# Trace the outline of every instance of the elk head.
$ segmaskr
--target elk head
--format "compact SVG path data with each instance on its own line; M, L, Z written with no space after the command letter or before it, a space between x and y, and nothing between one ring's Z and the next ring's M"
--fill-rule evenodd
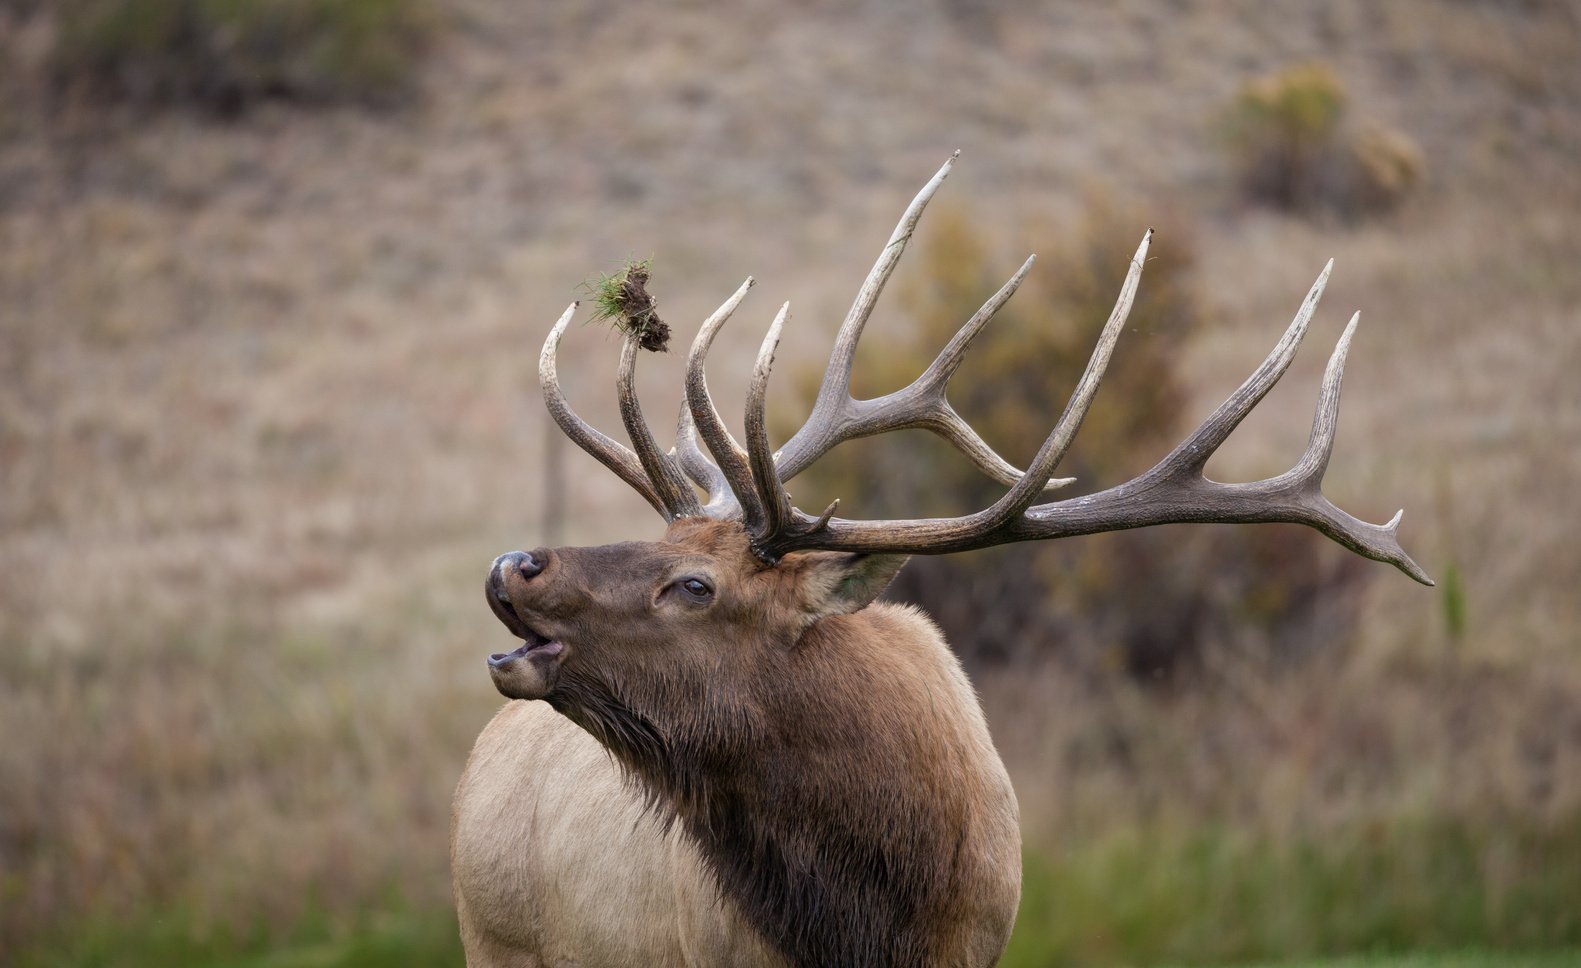
M495 560L487 581L488 601L498 617L524 644L513 652L490 655L489 668L499 692L514 699L547 699L610 745L629 741L681 710L742 703L775 654L791 649L805 630L819 620L860 610L876 598L904 562L904 556L815 551L793 554L769 567L754 554L740 525L699 515L675 519L661 541L506 553Z

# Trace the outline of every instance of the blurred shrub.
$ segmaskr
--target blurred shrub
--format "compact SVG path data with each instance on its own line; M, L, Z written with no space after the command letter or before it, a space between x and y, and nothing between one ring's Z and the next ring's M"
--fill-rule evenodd
M50 66L51 81L62 92L148 104L192 104L224 114L234 114L261 100L393 102L412 90L416 66L437 21L427 0L65 0L58 6L58 35Z
M1334 155L1340 119L1348 97L1336 75L1324 65L1305 65L1247 83L1238 94L1229 116L1229 139L1240 169L1241 185L1251 197L1287 209L1301 208L1320 197L1319 185L1324 169Z
M1347 160L1341 171L1350 180L1345 195L1351 208L1358 211L1375 211L1393 208L1422 181L1425 164L1420 150L1410 138L1399 132L1370 121L1361 127L1347 143Z
M1420 151L1408 137L1374 122L1350 123L1349 97L1334 71L1322 63L1295 66L1245 84L1226 113L1224 130L1243 193L1254 201L1290 211L1305 212L1326 210L1353 217L1388 210L1399 204L1421 181L1424 165Z
M918 603L934 616L964 659L980 663L1022 661L1050 649L1093 670L1118 666L1141 678L1165 677L1200 660L1211 642L1263 651L1312 648L1344 635L1353 617L1357 568L1349 556L1303 528L1181 526L1023 545L956 556L915 558L898 577L889 596ZM1041 233L1055 240L1017 294L977 340L949 391L955 408L1006 458L1023 466L1053 426L1113 305L1145 222L1097 198L1074 231ZM1059 473L1079 480L1055 498L1092 492L1145 471L1190 429L1182 415L1185 394L1176 360L1204 313L1193 279L1190 232L1167 224L1155 239L1135 304L1100 391ZM931 435L912 430L849 444L840 457L817 464L792 485L803 507L842 497L842 514L865 517L958 515L985 507L1005 490ZM900 294L913 319L909 339L865 355L854 376L857 396L874 396L902 386L923 370L955 331L1002 282L991 249L964 219L946 211L919 254L920 279ZM801 382L804 399L813 398L821 372L809 372Z

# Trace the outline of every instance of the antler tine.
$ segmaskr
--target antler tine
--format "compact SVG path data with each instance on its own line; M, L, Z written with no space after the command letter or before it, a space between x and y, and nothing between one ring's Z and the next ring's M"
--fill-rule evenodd
M788 481L842 441L912 427L930 430L947 440L989 477L1008 486L1020 480L1023 472L1001 457L953 410L946 397L947 387L974 338L1014 294L1036 260L1030 255L1017 272L963 325L928 368L907 387L878 398L857 400L848 396L834 420L822 425L817 435L804 427L777 455L780 481ZM1055 479L1047 482L1046 491L1070 484L1073 479Z
M1065 454L1089 408L1132 307L1152 235L1149 228L1131 261L1124 283L1083 374L1065 410L1025 473L1016 472L1009 491L989 508L963 518L929 523L927 540L945 542L953 550L977 546L972 542L994 535L1025 512L1039 494L1055 482L1055 487L1069 482L1069 478L1051 482L1052 473ZM936 392L940 404L945 383L956 368L973 333L973 323L982 326L975 316L913 386L923 393ZM1006 287L1010 288L1030 266L1030 260ZM803 535L786 535L784 540L795 541Z
M1066 453L1089 409L1133 304L1153 232L1149 227L1134 254L1115 304L1064 412L1030 464L1025 475L998 501L989 509L981 527L995 528L1020 515L1031 505Z
M1360 315L1358 310L1352 316L1331 355L1325 370L1308 445L1301 461L1290 473L1302 478L1320 482L1327 468L1334 447L1341 387L1350 345L1359 323Z
M750 466L764 514L763 536L771 536L783 530L791 516L792 506L776 469L775 461L768 439L765 424L767 386L783 325L788 317L790 302L786 302L776 315L761 346L755 363L746 403L745 428Z
M800 456L803 449L817 449L817 442L825 438L830 428L842 422L842 415L850 406L849 386L857 345L878 298L898 262L926 206L950 172L960 153L957 149L910 203L866 278L837 334L833 350L811 414L804 426L797 431L782 449L782 453L795 456L798 468L804 468L813 459Z
M640 350L638 333L632 332L625 341L620 362L617 380L617 395L621 417L639 461L664 507L666 520L699 515L702 510L690 485L673 459L661 452L642 413L634 385L635 361Z
M707 354L718 331L734 311L754 283L750 276L736 292L704 322L690 350L685 383L686 399L699 435L713 457L716 465L742 508L744 523L749 533L760 533L764 518L763 511L745 454L729 432L719 415L708 393L704 364Z
M1286 332L1255 372L1200 425L1198 429L1172 451L1158 466L1173 472L1201 471L1218 448L1287 371L1304 337L1334 266L1331 258L1313 284Z
M556 364L557 347L579 304L573 301L552 329L544 344L540 357L539 378L546 406L557 425L578 446L613 472L635 490L668 520L671 516L669 510L659 496L637 456L623 445L601 433L579 417L569 405L559 385Z
M913 382L912 386L942 390L959 368L971 343L984 327L1017 290L1036 261L1036 254L1031 254L1005 284L979 308L955 334L929 366Z
M1321 484L1333 450L1344 369L1351 341L1359 323L1360 313L1356 311L1351 318L1326 367L1307 449L1297 466L1277 480L1288 479L1322 514L1322 523L1313 525L1331 538L1358 554L1394 565L1419 582L1431 586L1435 583L1398 543L1398 527L1403 515L1403 508L1385 525L1373 525L1355 518L1331 503L1321 492Z
M683 399L680 406L677 423L676 444L672 452L683 470L690 479L707 491L708 499L702 510L704 515L719 518L741 517L742 510L722 473L702 452L688 402Z
M1295 467L1281 475L1253 483L1229 484L1210 480L1201 473L1208 458L1286 370L1305 331L1332 264L1331 259L1289 329L1255 373L1164 460L1137 479L1088 497L1031 508L1026 517L1025 535L1011 539L1049 538L1165 523L1190 522L1239 523L1289 522L1311 526L1359 555L1392 564L1417 581L1429 586L1435 583L1398 543L1397 533L1403 510L1382 526L1361 521L1331 503L1321 493L1321 481L1333 448L1344 365L1360 313L1353 315L1326 366L1307 449Z
M964 324L929 367L912 384L925 403L931 405L930 422L925 426L950 442L990 478L1007 485L1013 484L1021 478L1023 472L999 456L951 407L945 396L948 384L961 364L973 339L1015 292L1034 264L1036 256L1031 254L1017 272ZM1047 490L1073 483L1074 479L1049 480ZM879 398L874 404L881 409L886 398ZM899 393L911 391L910 386Z

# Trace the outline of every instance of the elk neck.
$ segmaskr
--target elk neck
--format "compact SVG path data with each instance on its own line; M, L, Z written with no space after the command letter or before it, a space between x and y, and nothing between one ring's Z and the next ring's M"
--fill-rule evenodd
M679 824L718 880L719 888L794 966L941 964L955 945L963 908L1018 876L1018 858L992 857L990 832L1015 824L1015 802L969 686L932 623L913 609L877 604L852 614L823 618L793 640L722 655L706 676L689 667L658 669L618 688L593 672L567 670L549 701L610 749L663 820Z

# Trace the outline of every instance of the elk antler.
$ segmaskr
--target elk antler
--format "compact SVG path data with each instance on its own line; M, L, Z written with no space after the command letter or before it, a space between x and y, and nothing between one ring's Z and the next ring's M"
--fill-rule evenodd
M810 418L777 453L771 450L765 428L767 383L789 305L781 307L759 351L746 401L746 450L733 439L708 394L703 364L713 340L754 282L750 279L704 323L690 351L677 447L668 455L658 453L631 392L632 345L623 353L620 386L622 410L635 453L590 428L569 410L555 380L553 350L572 312L561 318L545 347L540 373L551 412L568 435L627 482L669 519L694 514L741 519L757 555L769 563L792 551L819 549L870 553L941 554L1016 542L1185 522L1251 523L1288 522L1311 526L1360 555L1393 564L1424 585L1433 583L1397 542L1401 512L1383 526L1360 521L1329 502L1320 489L1333 446L1344 363L1360 314L1353 316L1327 364L1307 451L1297 465L1281 475L1254 483L1231 484L1211 481L1202 474L1207 461L1287 370L1307 329L1332 268L1331 260L1315 282L1284 335L1258 369L1191 434L1151 470L1123 484L1083 497L1037 504L1038 496L1071 481L1052 477L1087 413L1132 305L1153 231L1147 230L1132 260L1119 295L1071 399L1026 471L1018 470L996 454L951 408L944 394L972 339L1013 294L1032 265L1032 257L964 325L928 368L907 387L881 397L857 401L848 391L857 341L926 204L954 165L955 153L914 199L876 261L841 327ZM945 438L992 478L1010 486L990 507L958 518L858 521L833 517L838 501L816 517L795 508L783 485L842 441L903 428L926 428ZM681 472L709 491L708 505L699 507Z
M1331 261L1316 281L1290 327L1259 368L1193 432L1156 466L1134 479L1096 494L1033 506L1028 496L1040 475L1051 471L1083 416L1113 340L1108 327L1069 406L1023 480L989 509L959 518L892 521L850 521L833 517L819 526L807 515L799 514L795 526L758 540L772 556L809 548L916 554L940 554L1021 541L1064 537L1168 523L1301 523L1315 528L1358 554L1394 565L1419 582L1434 583L1400 546L1396 537L1403 510L1383 526L1362 522L1332 504L1321 494L1321 481L1333 447L1344 364L1360 315L1355 313L1331 356L1322 383L1308 447L1295 467L1276 477L1252 483L1231 484L1212 481L1202 474L1207 461L1286 371L1307 328L1332 266Z

